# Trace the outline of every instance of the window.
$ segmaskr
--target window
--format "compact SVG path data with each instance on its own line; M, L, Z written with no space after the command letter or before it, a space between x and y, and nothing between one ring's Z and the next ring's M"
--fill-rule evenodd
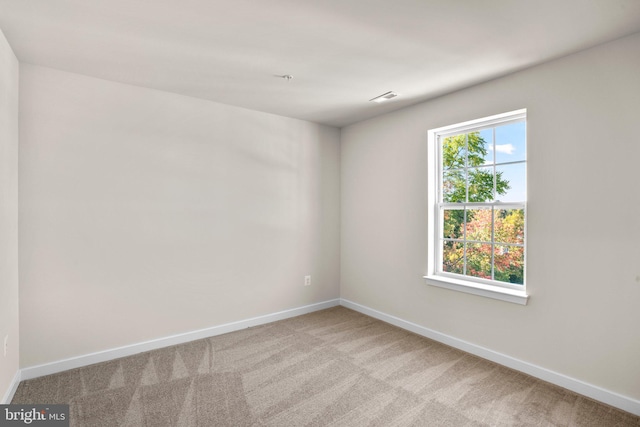
M429 269L426 280L433 285L523 304L527 302L525 283L526 215L526 109L507 113L436 129L429 131L430 169L429 199L433 215L429 225Z

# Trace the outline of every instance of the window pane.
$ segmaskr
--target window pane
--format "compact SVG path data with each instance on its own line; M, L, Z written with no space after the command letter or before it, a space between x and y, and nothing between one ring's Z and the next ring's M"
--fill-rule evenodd
M466 135L467 139L467 167L476 167L481 166L486 163L487 156L492 159L491 153L488 148L489 142L484 139L485 133L479 132L471 132Z
M524 209L496 209L494 213L494 241L502 243L511 243L524 244Z
M491 242L492 210L488 208L481 208L477 209L467 209L466 228L466 240L489 242Z
M494 200L494 194L493 192L494 186L493 167L482 167L468 170L468 202L489 202Z
M497 192L496 199L503 202L522 202L526 201L526 182L525 178L526 168L525 163L519 163L517 164L497 166L496 169L496 190Z
M447 241L443 241L443 261L442 270L445 272L455 273L459 274L463 274L464 263L463 258L463 243L457 242Z
M520 284L524 284L524 248L520 247L504 245L496 245L494 255L494 270L495 280L509 283Z
M485 145L486 154L484 156L484 164L489 165L494 163L494 158L493 135L493 128L488 128L490 129L485 129L479 132L480 138L484 141Z
M443 174L443 186L442 190L443 194L443 201L451 203L460 203L466 201L465 174L464 170L454 170L456 171L445 170Z
M443 220L443 233L442 237L452 239L463 239L464 223L464 209L444 209L442 214Z
M492 246L489 244L474 244L468 243L466 254L467 260L466 271L466 275L480 278L491 279L491 250Z
M465 134L458 135L447 137L442 140L442 152L443 170L452 169L464 168L466 155Z
M519 122L500 126L495 128L495 139L496 163L512 162L525 160L526 156L526 152L525 141L526 137L525 122Z

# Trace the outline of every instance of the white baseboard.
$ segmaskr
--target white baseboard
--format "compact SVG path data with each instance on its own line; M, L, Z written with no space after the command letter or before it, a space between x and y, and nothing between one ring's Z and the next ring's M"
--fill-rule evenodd
M14 376L14 377L10 385L3 398L0 402L0 404L8 404L11 402L21 380L21 372L19 369Z
M453 337L381 312L345 299L340 299L340 305L346 307L401 328L475 355L540 379L636 415L640 416L640 401L634 399L567 376L491 350Z
M340 303L339 299L327 301L256 317L240 321L228 323L212 327L125 346L84 355L22 369L18 381L31 379L93 364L107 361L148 351L232 332L297 316L336 306Z

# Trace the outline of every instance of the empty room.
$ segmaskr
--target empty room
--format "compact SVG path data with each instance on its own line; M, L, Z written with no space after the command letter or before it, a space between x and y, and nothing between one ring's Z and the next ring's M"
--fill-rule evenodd
M0 0L0 425L145 426L525 426L640 426L640 140L640 0L325 0L109 0Z

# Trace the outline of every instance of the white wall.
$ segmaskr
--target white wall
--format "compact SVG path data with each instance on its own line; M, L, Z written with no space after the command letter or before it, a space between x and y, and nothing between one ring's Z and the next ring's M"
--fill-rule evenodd
M163 92L120 84L22 63L20 77L20 240L22 368L239 320L339 297L339 129ZM312 274L312 286L303 287L303 277Z
M18 61L0 30L0 400L4 397L18 371L19 363L19 325L18 302L18 110L19 68ZM4 356L4 338L8 335L8 354Z
M462 91L342 129L341 142L341 297L448 335L539 366L640 401L640 255L640 192L638 188L640 93L640 35L635 35ZM422 277L426 272L427 254L427 133L429 129L521 108L528 108L528 290L531 296L527 307L426 285Z

